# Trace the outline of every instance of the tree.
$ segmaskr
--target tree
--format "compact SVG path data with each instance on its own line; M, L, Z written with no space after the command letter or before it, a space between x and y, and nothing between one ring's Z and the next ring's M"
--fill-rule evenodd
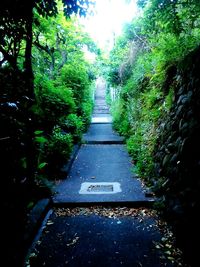
M24 113L24 120L26 131L26 141L25 141L27 164L27 176L30 178L29 181L33 180L34 174L34 161L33 138L34 124L31 112L31 108L34 102L33 74L32 63L33 32L34 14L35 10L40 15L47 18L54 16L58 13L56 0L12 0L4 0L1 2L0 17L0 31L1 35L0 40L0 65L2 69L9 65L13 70L13 75L16 76L19 74L19 69L21 72L21 77L23 80L24 88L20 95L18 95L17 100L21 105ZM91 1L63 0L65 15L68 17L74 13L82 15L85 15ZM10 95L11 99L4 98L10 101L13 97L8 91L6 95ZM22 65L18 63L22 61ZM15 87L14 83L11 87Z
M47 18L40 17L38 13L35 13L35 25L37 21L37 23L34 27L33 33L34 57L33 56L34 61L33 65L35 69L41 71L45 73L51 78L58 74L66 62L72 59L75 54L82 53L83 47L87 46L88 50L93 51L97 50L94 43L88 35L83 29L76 17L66 19L62 11L55 17Z
M3 243L7 253L4 254L6 263L11 266L22 266L20 259L23 248L22 233L27 210L30 209L30 204L41 196L46 197L47 193L43 187L38 186L38 182L35 178L38 161L37 147L39 142L45 144L46 139L42 137L40 131L36 131L38 123L35 117L33 107L36 101L34 91L34 77L33 46L36 45L39 24L34 14L52 21L58 13L57 0L2 0L0 11L0 77L1 99L0 107L1 115L1 125L3 125L1 132L0 142L1 146L2 172L4 176L1 182L4 189L4 195L3 208L5 228L7 230L6 238ZM69 17L73 13L84 15L91 1L63 0L64 5L65 15ZM60 66L65 62L64 48L65 44L61 32L56 36L58 45L56 50L53 55L53 46L49 45L52 50L52 56L59 57ZM62 148L63 141L70 150L72 137L69 135L63 136L59 129L56 129L54 134L51 139L51 143L57 144L58 139ZM58 96L57 99L54 94L52 99L58 101L66 107L67 105L64 100L70 95L70 90L66 90L65 94L61 95L61 89L55 90ZM75 123L81 127L80 119L74 116L71 118L73 128ZM71 95L71 106L73 106L73 99ZM52 85L52 95L55 88ZM43 161L40 167L46 165ZM46 46L43 42L41 46ZM60 68L57 64L56 68Z

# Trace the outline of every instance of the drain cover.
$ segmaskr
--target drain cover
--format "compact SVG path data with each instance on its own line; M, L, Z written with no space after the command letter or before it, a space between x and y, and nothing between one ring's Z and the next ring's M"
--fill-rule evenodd
M92 183L86 182L81 184L81 188L79 192L79 194L112 194L121 192L121 188L119 183L117 182L110 183L108 182Z
M111 185L106 185L99 184L95 185L90 185L87 189L87 191L92 192L90 191L95 192L102 192L100 191L107 192L112 192L113 190L113 185L109 184Z

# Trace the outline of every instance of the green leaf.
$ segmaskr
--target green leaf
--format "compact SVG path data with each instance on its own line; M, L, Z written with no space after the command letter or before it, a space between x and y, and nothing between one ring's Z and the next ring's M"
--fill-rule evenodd
M40 169L40 170L44 168L47 164L47 162L43 162L38 165L38 169Z
M34 133L35 135L39 135L43 133L44 132L40 130L36 130Z
M39 137L35 137L35 141L39 143L44 143L49 141L44 137L40 136L41 137L37 136Z

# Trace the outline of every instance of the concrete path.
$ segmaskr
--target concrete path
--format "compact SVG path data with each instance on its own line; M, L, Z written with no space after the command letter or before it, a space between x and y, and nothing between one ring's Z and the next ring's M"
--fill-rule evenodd
M120 136L115 132L113 131L111 123L92 123L89 128L87 133L84 136L84 142L88 144L123 144L124 142L124 138Z
M112 116L109 114L93 114L91 122L94 123L111 123L112 121Z
M54 203L58 204L69 203L85 203L90 202L100 203L105 202L109 203L118 202L132 202L132 205L138 205L139 203L145 205L153 199L149 198L146 198L140 181L134 175L131 171L132 166L131 161L123 145L82 145L74 162L66 180L61 182L56 189L57 193L53 198Z
M106 92L106 84L104 80L102 79L98 79L96 83L96 87L95 102L94 110L91 122L94 123L112 123L112 118L109 111L109 107L107 106L105 98Z
M30 251L30 257L27 261L27 267L80 267L159 267L163 266L167 267L171 267L175 266L168 260L163 251L156 248L161 241L162 234L158 227L158 222L151 216L142 214L146 210L140 210L130 216L123 216L115 214L115 210L98 208L93 210L83 208L71 209L57 209L49 216L42 234L38 240L36 240L34 248ZM129 212L126 208L118 211L122 213Z
M119 136L112 128L112 123L91 123L87 133L84 135L83 140L84 143L79 150L71 169L66 179L58 184L55 189L56 193L53 198L53 203L62 205L69 203L118 203L122 202L131 204L136 206L141 205L147 205L154 200L145 196L145 191L140 181L132 171L133 167L131 160L123 144L124 140L123 137ZM95 101L95 106L93 116L102 114L110 116L109 109L105 101L105 89L106 87L103 81L99 81L96 92Z

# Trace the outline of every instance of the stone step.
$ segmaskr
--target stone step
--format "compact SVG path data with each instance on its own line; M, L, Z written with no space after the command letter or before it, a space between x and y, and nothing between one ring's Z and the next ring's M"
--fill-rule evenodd
M104 101L100 100L96 100L95 103L96 104L102 104L106 105L108 104Z
M94 106L94 109L109 109L109 107L105 106Z
M102 105L106 105L108 104L104 101L95 101L96 106L98 104Z
M103 95L97 95L96 97L95 95L95 100L101 100L105 101L105 96Z
M109 109L109 107L104 105L96 105L95 104L94 109Z
M124 142L124 138L120 136L115 132L114 132L112 128L112 124L91 124L89 128L87 133L83 135L83 139L84 143L89 144L123 144Z
M110 114L94 114L92 117L91 123L94 124L103 124L112 123L112 118Z
M99 108L100 109L95 109L94 108L93 113L98 112L102 113L100 112L105 111L109 112L109 109L105 109Z
M109 107L104 105L95 105L94 108L99 109L109 109Z
M110 114L110 112L105 110L106 111L100 110L92 113L94 114L92 115L101 114Z
M100 101L105 102L107 101L103 98L96 98L95 101Z
M110 108L106 105L95 105L94 108L105 108L109 109Z
M95 107L102 107L109 108L107 105L103 104L97 105L96 103Z
M107 105L103 104L99 105L95 104L94 107L99 107L97 108L101 107L105 108L109 108Z

